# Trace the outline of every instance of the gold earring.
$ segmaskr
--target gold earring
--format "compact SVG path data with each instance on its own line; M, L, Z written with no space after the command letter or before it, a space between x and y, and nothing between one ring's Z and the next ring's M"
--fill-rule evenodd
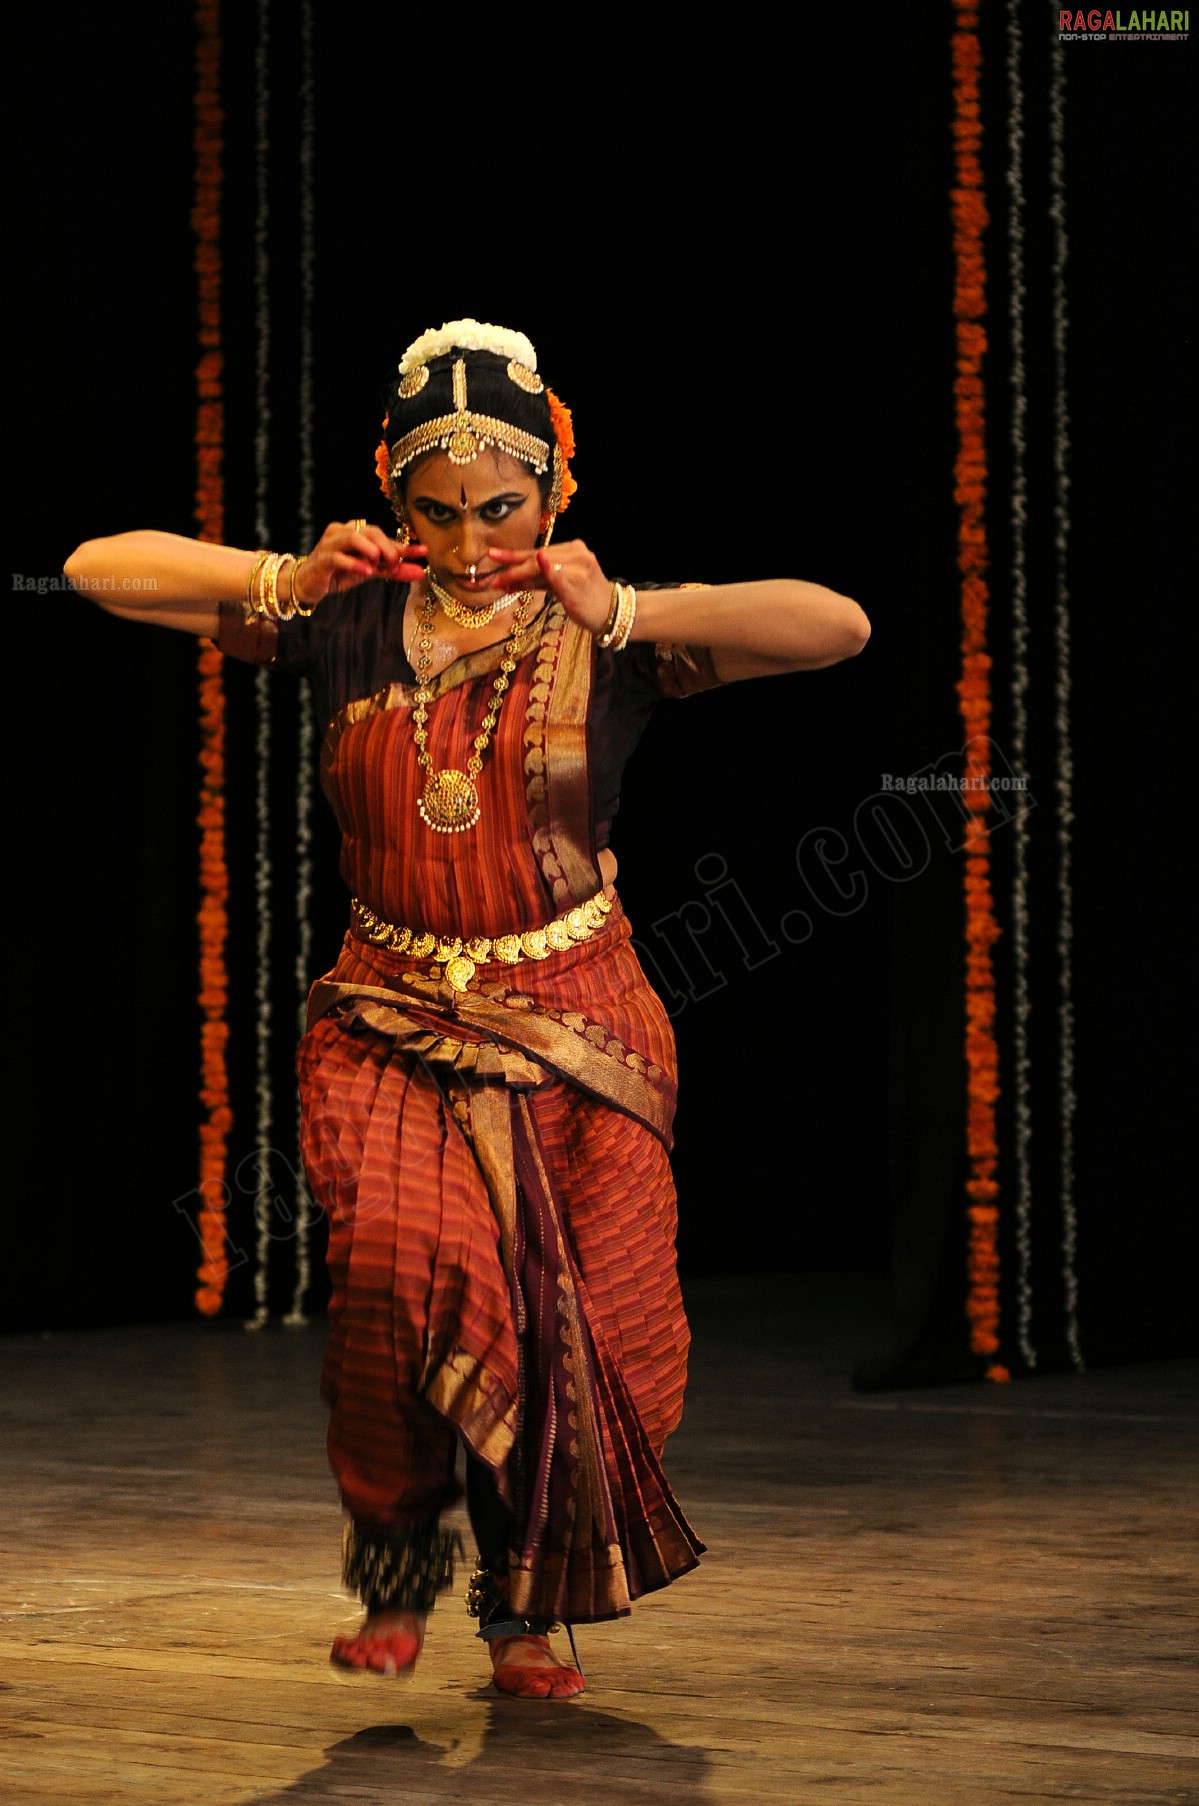
M392 495L392 507L397 523L395 537L397 544L403 547L407 546L412 540L411 524L402 503L397 499L393 488Z

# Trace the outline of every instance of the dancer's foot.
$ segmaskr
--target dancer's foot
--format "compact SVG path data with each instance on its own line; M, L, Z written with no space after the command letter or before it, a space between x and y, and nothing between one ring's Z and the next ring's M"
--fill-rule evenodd
M329 1660L333 1665L344 1668L373 1672L389 1677L410 1673L414 1668L423 1646L426 1617L424 1613L401 1610L382 1609L368 1612L361 1629L353 1636L338 1635L334 1640Z
M585 1678L576 1667L559 1664L545 1635L521 1634L488 1640L493 1666L493 1683L500 1692L516 1697L566 1698L582 1693Z

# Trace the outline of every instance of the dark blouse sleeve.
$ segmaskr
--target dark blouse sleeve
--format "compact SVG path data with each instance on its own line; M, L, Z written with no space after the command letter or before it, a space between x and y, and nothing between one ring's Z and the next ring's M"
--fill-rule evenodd
M682 698L716 686L720 683L709 647L689 644L636 642L616 657L622 662L627 687L631 691L643 690L657 700L663 697ZM690 582L668 583L642 581L636 586L641 592L662 589L703 589L707 584Z
M247 616L242 603L221 603L217 642L221 651L229 656L311 678L318 712L322 720L329 721L349 701L373 694L393 681L412 682L415 676L403 650L403 616L409 585L370 579L352 589L327 597L311 615L278 622Z
M665 697L682 698L717 686L721 681L716 672L712 653L709 647L658 643L651 647L655 657L655 677L660 694Z
M607 844L609 824L618 810L623 771L656 706L663 698L682 698L719 685L710 649L701 646L637 641L619 653L597 649L592 710L589 726L589 755L599 847ZM643 583L639 588L662 587Z

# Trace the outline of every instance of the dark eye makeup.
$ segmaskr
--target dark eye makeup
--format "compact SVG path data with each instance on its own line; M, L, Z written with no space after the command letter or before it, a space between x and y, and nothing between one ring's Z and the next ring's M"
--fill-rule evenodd
M483 519L492 523L498 523L522 506L528 498L521 493L506 493L489 499L478 507L478 512ZM418 496L411 501L410 507L436 525L448 524L457 517L459 510L432 497Z

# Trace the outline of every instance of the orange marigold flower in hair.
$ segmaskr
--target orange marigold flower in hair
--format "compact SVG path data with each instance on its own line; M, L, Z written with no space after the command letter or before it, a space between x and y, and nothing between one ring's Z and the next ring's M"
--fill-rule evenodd
M389 471L390 454L385 437L380 442L376 450L375 469L384 496L390 500ZM385 415L381 425L385 436L389 423L389 415Z
M558 513L563 512L579 486L568 468L568 461L576 452L571 412L547 385L545 392L549 408L554 435L563 460L561 491L561 499L558 506Z
M555 437L565 460L569 460L575 453L575 445L571 412L548 386L545 391Z

